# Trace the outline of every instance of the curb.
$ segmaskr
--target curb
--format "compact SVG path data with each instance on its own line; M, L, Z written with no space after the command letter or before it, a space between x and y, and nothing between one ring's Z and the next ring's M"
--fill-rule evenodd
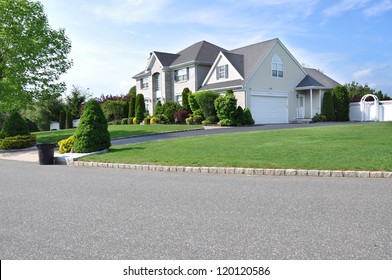
M286 176L309 177L332 177L361 178L388 178L392 179L392 172L384 171L351 171L329 170L315 170L293 169L274 169L252 168L217 167L201 167L179 166L146 165L110 163L94 162L72 161L67 164L71 166L95 167L119 169L140 170L149 171L172 172L200 173L205 174L232 174L254 176Z

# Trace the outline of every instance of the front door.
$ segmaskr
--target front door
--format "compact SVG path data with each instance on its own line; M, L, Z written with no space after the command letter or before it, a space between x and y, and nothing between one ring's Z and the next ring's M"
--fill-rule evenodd
M298 94L298 103L297 114L297 118L305 118L305 95L303 94Z

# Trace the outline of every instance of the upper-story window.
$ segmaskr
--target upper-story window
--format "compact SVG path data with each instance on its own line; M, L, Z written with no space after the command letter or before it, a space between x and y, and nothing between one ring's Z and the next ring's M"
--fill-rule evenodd
M140 85L141 89L147 89L149 86L148 79L146 76L144 79L143 77L140 81Z
M183 68L175 71L175 80L176 82L185 81L189 80L189 68L187 67L188 68Z
M216 77L219 81L219 79L224 79L228 78L228 65L226 64L227 65L217 66L216 71Z
M272 59L271 67L272 71L272 77L283 77L283 64L282 60L279 55L274 55Z

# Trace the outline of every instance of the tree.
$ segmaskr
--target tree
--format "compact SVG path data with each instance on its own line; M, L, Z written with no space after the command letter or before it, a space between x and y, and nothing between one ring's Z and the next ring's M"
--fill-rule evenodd
M335 113L335 117L337 121L348 121L349 119L349 105L350 103L349 94L346 87L344 86L336 86L333 90L333 97Z
M333 100L332 93L330 92L325 92L323 98L321 112L322 116L323 115L328 119L326 120L331 121L335 120L335 113Z
M3 124L2 129L2 134L6 137L11 137L21 135L30 135L30 134L27 123L26 122L17 111L13 111L5 121Z
M135 117L135 113L136 97L136 86L134 86L130 89L129 94L130 99L129 102L129 111L128 116L129 118L133 118Z
M135 111L135 115L137 122L137 123L141 123L143 121L145 113L145 106L144 95L142 94L138 94L136 97L136 102L135 106L136 110Z
M91 97L91 95L88 90L88 89L85 90L78 86L73 85L73 87L70 93L70 95L66 96L66 105L72 118L72 119L76 119L80 118L83 104L85 103L87 99Z
M232 90L228 90L227 92L226 90L225 96L220 96L216 99L215 99L214 103L217 114L218 117L222 126L232 126L237 125L237 99L236 99Z
M188 97L191 93L191 92L188 87L185 87L182 92L182 106L186 111L187 109L188 113L192 113L192 112L189 102Z
M108 131L108 125L103 112L99 104L96 100L92 99L87 102L85 107L78 126L74 135L74 151L78 153L86 153L108 149L111 145L110 139L110 135Z
M65 84L59 82L60 75L66 72L72 66L72 61L66 58L71 49L71 43L65 34L64 29L54 30L49 26L46 14L45 15L42 3L25 0L0 0L0 89L1 93L0 98L0 111L11 111L17 109L23 108L35 99L39 99L48 95L54 92L64 92L65 88Z
M199 106L202 111L205 118L216 116L216 111L214 105L214 101L221 95L217 92L213 91L202 91L194 93L194 96ZM192 110L195 111L193 107L192 106Z

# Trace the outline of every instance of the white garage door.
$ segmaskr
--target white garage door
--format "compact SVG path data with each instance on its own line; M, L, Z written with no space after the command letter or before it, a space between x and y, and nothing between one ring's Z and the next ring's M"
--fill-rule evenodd
M256 93L252 92L251 99L251 112L256 124L263 124L284 123L288 123L288 94L284 93Z

